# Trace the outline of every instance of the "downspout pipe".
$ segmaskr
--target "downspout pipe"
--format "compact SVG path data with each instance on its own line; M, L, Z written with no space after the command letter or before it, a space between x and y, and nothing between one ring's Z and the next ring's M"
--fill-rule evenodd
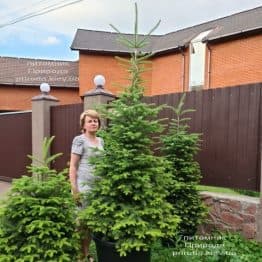
M207 89L210 89L210 85L211 79L210 81L211 75L211 53L212 55L211 50L211 48L208 42L206 42L206 44L208 52L208 58L207 73Z
M181 69L182 73L182 77L181 75L182 83L182 91L185 92L185 54L184 49L181 45L179 48L179 50L182 56L182 67L181 65L182 71Z

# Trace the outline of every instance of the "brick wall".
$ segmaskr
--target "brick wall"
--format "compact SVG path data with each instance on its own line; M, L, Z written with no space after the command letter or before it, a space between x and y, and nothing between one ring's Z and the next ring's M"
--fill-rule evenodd
M201 197L202 199L209 209L208 219L206 224L200 226L199 230L202 234L209 233L214 229L225 231L234 232L240 232L245 238L250 239L254 239L257 237L258 229L258 215L260 211L259 206L259 198L245 196L218 194L220 193L201 192Z
M157 95L169 93L184 92L182 91L187 90L188 82L188 51L183 58L183 56L181 53L177 53L165 55L160 56L153 59L152 72L152 80L151 95Z
M117 94L122 91L121 87L129 85L129 81L127 80L128 74L126 70L113 55L108 55L88 54L80 51L79 64L79 85L80 89L79 91L81 96L87 91L94 88L93 80L96 75L101 74L105 76L106 82L106 89L110 91L115 94ZM150 94L151 85L152 73L151 71L145 73L144 79L147 80L145 84L147 88L146 90L146 94Z
M262 82L262 59L261 52L259 47L262 46L262 36L251 36L243 38L209 45L211 51L207 50L205 76L205 84L204 88L212 88L233 86L254 83ZM181 53L177 51L173 53L165 54L152 58L152 70L146 73L144 77L146 81L146 95L154 95L178 92L188 91L189 79L189 47L184 52L184 59ZM108 55L88 54L80 52L79 66L80 88L80 95L93 87L93 79L96 74L103 74L106 79L106 88L115 94L122 90L117 88L113 84L127 85L128 81L126 80L127 74L124 68L120 66L113 55Z
M30 87L4 86L0 86L0 110L31 110L31 101L32 97L40 94L40 90L39 87ZM60 104L65 104L80 103L81 101L78 93L78 89L60 88L51 88L50 95L54 96L60 100Z
M254 36L246 38L242 38L237 40L232 41L228 41L220 44L210 45L211 53L210 83L210 87L213 88L228 86L232 86L245 84L262 82L262 57L261 53L262 39L262 35L258 36ZM207 81L206 86L207 88ZM206 73L207 76L207 70Z

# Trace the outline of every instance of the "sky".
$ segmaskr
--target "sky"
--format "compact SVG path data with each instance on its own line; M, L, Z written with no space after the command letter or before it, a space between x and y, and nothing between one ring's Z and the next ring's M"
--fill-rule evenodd
M138 6L139 28L139 33L143 34L148 32L160 19L161 22L154 34L164 34L230 15L236 13L254 8L262 5L262 0L163 0L159 1L155 0L74 0L0 0L0 56L19 57L41 59L63 60L74 61L78 60L78 52L70 49L73 39L78 28L82 29L108 31L113 31L109 24L114 24L122 33L129 33L133 32L134 17L134 3L136 2ZM29 14L34 15L37 11L43 12L49 9L55 9L56 4L64 5L75 2L75 3L42 15L33 17L29 19L8 25L12 21Z

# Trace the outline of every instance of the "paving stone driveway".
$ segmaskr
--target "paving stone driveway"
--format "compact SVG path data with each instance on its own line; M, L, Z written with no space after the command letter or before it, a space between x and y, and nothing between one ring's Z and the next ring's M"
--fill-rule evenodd
M0 199L2 199L6 194L9 190L11 186L11 183L6 182L2 181L0 181Z

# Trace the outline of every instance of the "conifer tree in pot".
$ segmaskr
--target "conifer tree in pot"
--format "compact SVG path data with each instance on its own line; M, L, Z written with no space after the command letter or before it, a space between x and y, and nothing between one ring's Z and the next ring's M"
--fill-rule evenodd
M140 38L137 33L137 8L135 4L136 15L134 35L132 39L120 38L121 42L126 44L132 51L130 59L121 59L121 62L128 64L128 71L130 75L130 84L118 98L110 104L110 110L102 110L109 121L108 128L99 134L105 139L105 149L100 158L94 159L96 181L91 192L86 195L88 204L80 216L83 221L92 231L98 243L105 241L113 243L113 249L111 253L106 249L101 252L97 243L99 262L112 261L150 261L150 252L146 253L157 239L174 236L177 225L180 217L173 215L173 207L165 199L167 192L166 188L172 176L166 172L167 161L163 158L154 156L151 147L153 142L151 137L161 131L162 127L158 120L157 115L161 108L142 102L144 90L143 82L141 77L148 54L142 54L139 50L146 45L147 37ZM143 257L139 258L141 252ZM149 34L155 29L154 27Z
M196 233L198 225L200 225L203 221L207 213L207 209L202 202L196 186L200 183L201 175L200 166L194 158L199 150L200 134L194 133L190 133L188 129L189 127L187 122L191 119L185 116L187 113L196 111L193 109L184 109L186 94L183 94L179 102L177 107L173 108L175 114L175 118L171 120L170 127L166 135L162 136L163 147L162 150L166 158L172 163L170 171L172 174L172 181L167 188L169 193L167 197L168 202L174 206L176 214L182 219L177 229L178 234L181 236L191 236ZM176 243L179 238L175 238L171 239L165 239L164 242L172 246Z

